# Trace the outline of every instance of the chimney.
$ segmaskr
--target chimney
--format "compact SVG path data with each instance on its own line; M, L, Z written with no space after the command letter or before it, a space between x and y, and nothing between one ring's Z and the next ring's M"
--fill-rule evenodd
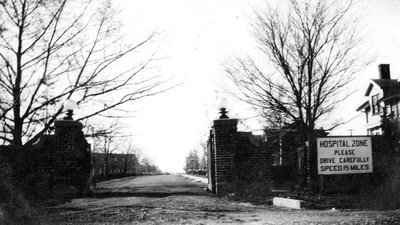
M390 64L379 64L378 69L379 67L379 79L391 79L390 76Z

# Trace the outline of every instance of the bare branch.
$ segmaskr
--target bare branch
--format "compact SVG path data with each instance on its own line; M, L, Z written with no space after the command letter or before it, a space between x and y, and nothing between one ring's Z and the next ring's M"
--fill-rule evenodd
M123 60L144 53L142 51L137 54L139 49L144 49L155 37L155 32L135 44L131 43L126 44L119 32L119 27L116 21L111 1L88 1L84 3L69 0L51 1L33 0L29 1L4 1L0 6L0 16L6 20L1 24L0 41L0 91L5 94L0 97L0 120L4 125L5 131L0 131L2 140L15 145L31 145L37 142L43 134L51 128L54 122L62 113L60 103L70 98L75 98L79 104L95 104L93 109L81 115L82 119L98 115L105 116L106 112L113 110L117 115L131 116L122 108L126 103L161 93L173 87L162 87L168 80L155 75L142 76L154 59L156 52L151 52L131 65L119 65ZM102 101L105 105L97 104Z
M253 26L253 34L259 49L276 70L267 73L259 68L265 60L253 57L243 60L238 57L225 66L227 76L237 88L230 91L237 97L259 109L267 121L274 121L278 115L284 123L294 123L300 121L306 132L313 131L317 123L323 123L322 119L332 111L336 105L348 97L348 93L344 93L348 84L355 80L355 74L369 62L358 55L357 49L360 39L356 34L356 23L349 20L348 13L353 3L341 4L337 1L329 2L322 0L311 2L302 2L291 0L287 12L276 9L261 10L257 12ZM337 98L338 94L343 97Z

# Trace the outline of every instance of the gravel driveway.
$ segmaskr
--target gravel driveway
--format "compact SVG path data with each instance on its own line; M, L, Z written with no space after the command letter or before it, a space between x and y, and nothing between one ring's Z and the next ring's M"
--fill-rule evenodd
M161 175L157 176L148 176L117 179L99 183L93 197L74 199L68 203L47 209L48 216L45 220L49 224L154 224L400 224L400 210L390 211L371 211L293 210L265 205L257 206L247 203L232 202L223 197L214 196L205 191L206 184L177 175Z

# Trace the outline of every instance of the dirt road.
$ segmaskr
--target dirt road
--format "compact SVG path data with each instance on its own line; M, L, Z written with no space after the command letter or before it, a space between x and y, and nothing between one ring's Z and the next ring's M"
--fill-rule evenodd
M49 224L160 224L400 224L400 210L383 212L371 211L335 211L329 210L325 211L311 210L293 210L264 205L265 206L255 206L248 203L231 202L222 197L214 196L205 192L205 184L198 182L194 182L187 178L177 175L160 175L158 176L148 176L118 179L99 183L93 197L75 199L65 204L54 207L48 209L49 216L47 220Z

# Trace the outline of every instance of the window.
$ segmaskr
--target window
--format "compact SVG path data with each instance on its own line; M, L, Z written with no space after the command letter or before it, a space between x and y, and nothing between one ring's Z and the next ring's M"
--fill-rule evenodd
M393 118L397 118L398 117L397 104L394 104L390 107L392 107L392 111L391 109L392 113Z
M399 101L396 105L396 107L397 113L396 118L399 118L400 116L400 103Z
M372 96L372 110L373 114L378 114L380 111L379 103L378 102L379 98L379 94L375 94L377 95Z
M380 127L374 127L369 129L368 130L368 135L382 135L382 131L381 131Z

